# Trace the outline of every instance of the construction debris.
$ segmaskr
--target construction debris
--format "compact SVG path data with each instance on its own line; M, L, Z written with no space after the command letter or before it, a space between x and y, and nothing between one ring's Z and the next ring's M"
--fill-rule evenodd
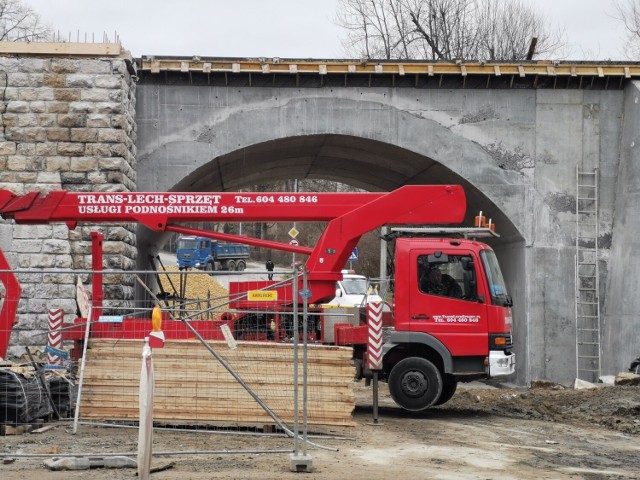
M640 375L638 374L627 372L620 372L615 378L615 385L628 385L635 386L640 385Z
M121 456L114 456L112 457L72 457L48 459L44 461L44 466L50 470L54 471L69 470L87 470L95 468L108 468L112 469L119 468L137 468L137 462L127 457Z

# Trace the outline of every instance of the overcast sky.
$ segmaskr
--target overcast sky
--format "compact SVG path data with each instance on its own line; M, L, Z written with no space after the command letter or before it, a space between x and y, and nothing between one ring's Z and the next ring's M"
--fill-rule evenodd
M124 47L136 57L146 55L232 57L331 58L345 58L340 39L345 36L343 30L333 23L337 0L54 0L23 0L40 14L43 20L67 38L70 34L73 41L78 37L101 40L105 31L112 40L116 31ZM541 12L558 26L565 28L569 49L562 58L571 60L592 59L623 59L621 38L624 32L620 23L609 16L612 0L530 0Z

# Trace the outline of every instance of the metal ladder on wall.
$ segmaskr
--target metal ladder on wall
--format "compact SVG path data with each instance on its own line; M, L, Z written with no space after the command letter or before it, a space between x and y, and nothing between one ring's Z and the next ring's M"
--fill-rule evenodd
M576 332L576 378L592 382L597 382L601 374L600 323L598 245L598 169L591 172L581 171L579 165L576 169L576 245L575 268L575 310Z

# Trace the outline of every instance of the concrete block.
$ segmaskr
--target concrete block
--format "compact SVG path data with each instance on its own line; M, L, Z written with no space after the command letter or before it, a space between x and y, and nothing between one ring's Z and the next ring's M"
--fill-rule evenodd
M574 389L594 389L598 387L593 383L576 378L574 384Z
M312 458L310 455L304 455L291 453L290 456L290 471L297 472L301 472L310 473L313 471Z

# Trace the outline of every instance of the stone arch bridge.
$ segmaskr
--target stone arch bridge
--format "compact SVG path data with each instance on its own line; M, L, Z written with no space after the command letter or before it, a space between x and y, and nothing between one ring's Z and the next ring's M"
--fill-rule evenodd
M36 189L172 191L229 191L281 179L326 178L374 191L391 190L406 184L460 183L465 187L469 207L467 225L479 209L495 220L502 237L491 242L499 257L514 300L514 336L519 365L518 383L543 378L567 384L575 377L576 353L575 305L576 197L576 169L598 173L599 279L603 373L618 373L640 353L640 297L636 293L640 278L636 254L640 177L637 158L639 66L632 64L601 64L534 62L518 64L322 61L270 59L130 58L125 52L96 48L80 57L73 52L8 52L0 60L0 71L4 73L4 138L0 144L4 172L0 186L20 193ZM77 255L87 253L83 232L67 233L56 227L14 226L0 223L0 245L19 266L83 266ZM108 229L109 265L133 268L133 259L161 247L164 237L139 227L136 240L125 227ZM19 310L22 315L33 313L55 293L32 285L32 295ZM58 285L55 294L63 298L67 286ZM20 328L13 342L21 342Z

